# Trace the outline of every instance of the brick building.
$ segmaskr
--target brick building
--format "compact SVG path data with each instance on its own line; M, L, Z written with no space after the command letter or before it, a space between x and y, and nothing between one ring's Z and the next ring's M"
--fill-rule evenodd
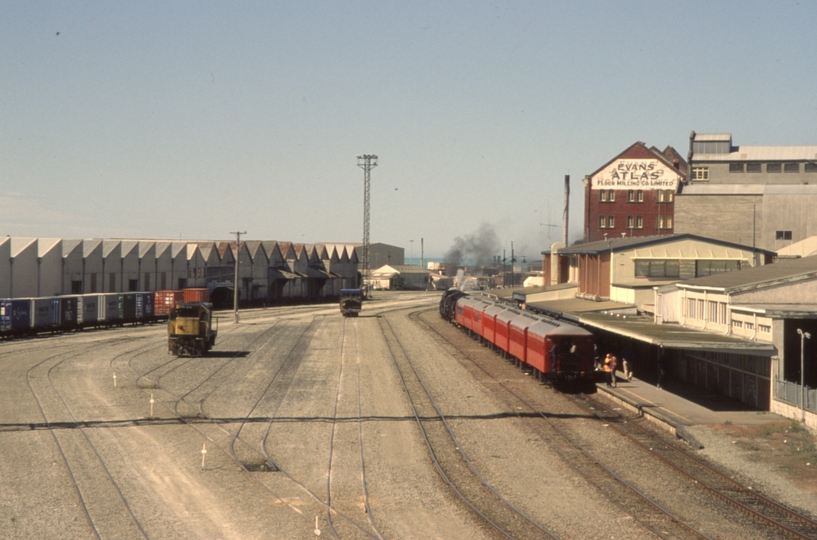
M687 176L687 164L674 148L668 146L663 152L654 147L648 148L640 141L634 144L590 175L584 178L585 195L584 242L591 242L622 236L650 236L674 233L674 197Z

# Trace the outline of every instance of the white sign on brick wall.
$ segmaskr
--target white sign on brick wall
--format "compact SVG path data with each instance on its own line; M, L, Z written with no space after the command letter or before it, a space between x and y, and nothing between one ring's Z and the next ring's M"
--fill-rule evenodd
M669 189L676 190L681 177L677 170L667 166L657 159L621 159L613 162L591 178L592 189L603 189L626 190L634 189L647 190L665 190Z

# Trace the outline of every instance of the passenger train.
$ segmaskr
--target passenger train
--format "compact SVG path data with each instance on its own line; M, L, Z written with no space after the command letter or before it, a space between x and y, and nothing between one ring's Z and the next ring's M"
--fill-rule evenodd
M595 378L594 338L591 332L577 325L526 310L483 296L474 295L455 289L450 289L443 294L440 305L440 317L458 325L471 335L489 344L506 357L511 357L517 365L530 367L538 380L573 382L591 384Z

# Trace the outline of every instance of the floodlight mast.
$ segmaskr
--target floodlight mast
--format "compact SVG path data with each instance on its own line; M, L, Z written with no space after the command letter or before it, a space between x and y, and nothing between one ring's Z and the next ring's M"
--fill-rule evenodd
M364 296L369 297L368 288L366 284L369 274L369 262L370 240L369 226L370 214L370 173L371 169L377 166L378 155L366 154L363 155L357 154L357 165L364 170L364 212L362 258L361 273L363 282L362 287Z

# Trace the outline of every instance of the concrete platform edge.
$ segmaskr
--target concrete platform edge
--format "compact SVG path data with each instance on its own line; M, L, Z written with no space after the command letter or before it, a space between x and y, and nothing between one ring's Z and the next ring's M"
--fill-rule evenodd
M642 417L657 427L666 431L683 440L693 448L699 450L704 447L686 428L683 421L672 418L668 415L654 409L650 404L642 403L617 393L613 389L602 384L597 384L597 391L604 392L607 398L621 406L636 416Z

